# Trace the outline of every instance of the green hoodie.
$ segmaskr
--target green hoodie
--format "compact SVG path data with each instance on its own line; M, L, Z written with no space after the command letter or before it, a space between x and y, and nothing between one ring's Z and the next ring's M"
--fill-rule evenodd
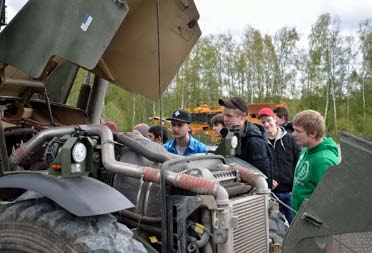
M339 163L338 152L338 148L335 142L330 138L324 138L322 142L315 146L311 148L304 147L301 152L300 156L295 169L294 180L292 194L291 204L293 209L297 210L301 207L303 200L309 198L327 170L329 166L338 165Z

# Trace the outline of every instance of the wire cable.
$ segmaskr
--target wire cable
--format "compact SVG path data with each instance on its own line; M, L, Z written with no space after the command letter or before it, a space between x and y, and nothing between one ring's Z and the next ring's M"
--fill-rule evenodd
M271 192L273 199L274 199L290 210L292 212L295 214L297 214L297 211L293 209L293 208L289 206L279 199L278 195L277 197L273 192Z

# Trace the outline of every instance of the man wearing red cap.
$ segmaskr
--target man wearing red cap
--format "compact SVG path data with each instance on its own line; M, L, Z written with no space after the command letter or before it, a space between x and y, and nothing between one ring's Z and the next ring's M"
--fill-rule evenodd
M272 190L286 206L291 206L291 192L293 184L294 171L299 157L300 149L295 140L282 126L277 125L275 114L271 108L263 108L258 113L258 117L268 136L268 144L271 150L272 155L273 175L273 185ZM291 210L280 203L279 207L281 212L285 215L289 223L292 221L293 217Z

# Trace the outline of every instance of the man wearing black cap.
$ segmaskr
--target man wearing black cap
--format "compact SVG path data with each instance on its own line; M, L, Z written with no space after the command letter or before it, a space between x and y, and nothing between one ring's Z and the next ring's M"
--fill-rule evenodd
M191 115L188 111L179 109L173 112L171 117L166 119L171 121L171 129L174 139L171 140L164 144L164 148L169 152L179 155L184 155L184 156L197 153L205 153L208 151L208 147L204 144L192 137L189 133L191 129L190 122L191 124L192 119Z
M253 165L264 173L268 178L269 185L271 186L272 175L271 162L271 154L267 144L267 139L265 136L263 127L252 123L246 120L248 113L248 106L244 99L240 97L234 97L230 99L219 99L219 103L223 108L224 121L227 128L231 128L235 125L240 125L241 145L241 154L236 156Z

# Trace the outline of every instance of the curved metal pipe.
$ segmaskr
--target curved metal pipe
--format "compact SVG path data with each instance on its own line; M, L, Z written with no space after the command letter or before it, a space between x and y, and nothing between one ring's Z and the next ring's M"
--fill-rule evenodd
M255 186L258 194L270 194L271 190L268 188L268 184L264 175L253 173L247 169L241 166L238 165L234 165L229 167L230 170L238 170L240 173L242 180L247 183L251 185Z
M70 127L53 128L47 129L40 132L29 140L29 141L21 145L18 149L14 150L10 156L9 157L9 162L11 167L15 168L24 160L33 155L34 151L38 149L45 141L54 137L58 137L72 132L75 130L75 126L68 126Z
M270 187L269 189L268 184L264 176L260 175L256 175L255 180L257 192L259 194L270 194L271 192Z
M204 248L204 253L213 253L213 249L211 243L212 242L208 242Z
M113 140L113 135L110 129L104 125L78 125L76 126L69 126L45 129L33 137L10 155L9 159L11 166L15 168L23 161L29 157L46 141L52 138L70 134L77 130L85 131L88 136L100 136L102 149L102 162L104 167L108 170L114 173L121 174L131 177L138 178L142 178L146 181L160 183L160 170L149 167L144 167L122 162L115 160L115 153L114 148L115 144ZM168 170L165 173L165 180L177 188L188 190L196 193L216 196L216 200L224 202L228 200L228 193L224 188L214 181L189 175L176 173Z
M216 200L217 204L223 204L228 202L229 200L229 196L225 188L219 185L217 191L216 195L214 196L216 196Z
M166 181L173 185L174 187L186 190L200 194L212 195L216 197L217 203L223 203L229 200L229 197L226 189L214 181L185 174L172 172L168 170L165 170L165 177ZM156 169L150 168L146 168L144 175L144 180L146 181L160 183L160 171ZM164 166L169 166L168 164Z
M211 224L211 219L210 214L207 209L203 209L202 212L202 216L201 218L203 226L208 230L204 232L200 239L195 242L198 248L201 248L205 246L208 242L210 238Z
M40 132L18 148L17 150L13 151L9 158L11 166L16 167L24 160L33 155L34 151L38 149L44 142L52 138L70 134L77 130L86 131L89 136L101 136L102 154L102 162L106 169L114 173L118 173L137 178L141 178L146 168L134 165L116 161L115 158L113 135L110 129L104 125L77 125L75 126L68 126L46 129Z
M114 134L115 139L127 146L132 150L137 153L154 162L163 163L169 160L173 157L168 156L164 154L160 154L153 152L143 145L129 137L125 135L121 134Z

